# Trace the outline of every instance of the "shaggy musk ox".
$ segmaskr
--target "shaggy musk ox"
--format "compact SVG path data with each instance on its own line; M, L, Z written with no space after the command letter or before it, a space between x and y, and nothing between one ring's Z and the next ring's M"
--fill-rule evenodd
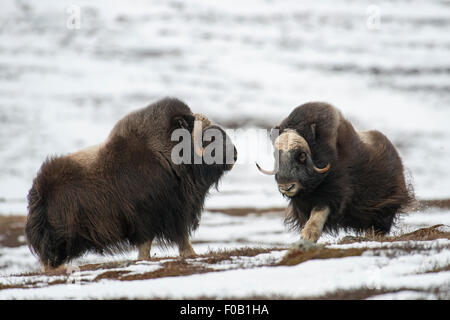
M126 250L133 246L139 246L139 259L149 258L152 240L159 240L166 244L178 244L181 256L195 255L189 239L190 233L197 228L206 195L211 186L217 183L225 171L231 170L236 159L236 150L223 129L210 123L207 118L199 114L193 114L188 106L179 100L166 98L140 110L128 114L117 123L104 143L65 156L49 158L42 165L28 195L29 211L26 226L26 235L30 247L39 257L44 266L54 268L88 251L104 254ZM213 141L205 144L201 136L213 129L222 135L223 156L233 154L232 159L206 164L202 159L204 151ZM180 142L172 140L172 134L177 129L185 130L189 135L188 148L181 151L191 155L191 163L174 164L172 160L172 149Z
M294 228L301 230L302 239L314 242L318 240L323 230L334 231L341 229L352 229L357 231L372 230L377 233L385 234L389 232L396 214L406 209L413 199L412 191L406 184L401 160L393 144L379 131L356 131L350 122L346 120L338 109L327 103L313 102L300 105L277 127L279 135L271 134L275 150L276 166L273 171L262 170L257 164L259 170L266 174L273 174L278 184L279 191L290 200L287 212L286 222Z

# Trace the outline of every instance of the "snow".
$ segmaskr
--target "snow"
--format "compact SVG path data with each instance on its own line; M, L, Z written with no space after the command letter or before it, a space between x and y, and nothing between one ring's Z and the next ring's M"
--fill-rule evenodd
M27 246L0 249L0 285L36 283L35 288L0 290L0 299L68 299L169 298L176 299L206 297L219 298L244 298L254 296L317 297L343 290L369 289L402 290L388 295L373 296L372 298L401 299L409 298L434 299L438 297L433 290L450 293L450 271L429 272L450 265L450 240L381 242L361 242L349 244L335 244L346 234L326 235L318 241L332 249L368 248L361 256L348 257L336 259L310 260L295 266L274 266L288 252L274 247L287 247L299 237L293 232L288 232L282 224L283 217L277 214L231 216L219 213L205 212L199 229L192 238L194 248L199 254L236 248L255 247L274 248L268 252L251 257L236 256L215 264L207 264L203 257L187 259L187 263L200 266L204 265L216 271L203 274L142 280L124 281L104 279L97 282L91 281L106 271L122 271L131 276L152 272L162 268L164 263L176 260L177 252L175 248L162 248L155 245L152 249L152 256L163 260L132 262L138 256L136 251L114 256L101 256L89 254L72 262L65 276L47 276L41 275L24 277L23 273L38 271L37 259L29 253ZM409 221L425 223L430 212L408 214L392 233L399 234L401 229L408 230ZM117 264L112 268L80 271L81 265L110 262ZM449 212L441 211L441 217L444 222ZM50 284L58 280L65 284ZM424 226L431 226L434 220Z
M243 298L258 295L279 295L289 297L310 297L319 296L338 290L350 290L361 287L370 288L398 288L407 287L417 290L424 288L436 287L445 290L450 290L450 272L417 274L424 260L433 265L438 266L450 263L450 253L448 249L441 254L403 255L393 260L386 257L368 256L321 260L311 260L293 267L262 267L255 269L243 269L149 280L138 280L129 282L105 280L84 285L66 284L34 289L13 289L0 291L0 298L33 299L37 298L44 299L60 298L77 299L89 299L93 298L114 299L125 297L133 299L142 298L168 297L177 299L203 297L226 298Z
M37 4L6 0L2 2L0 44L0 151L0 214L26 214L26 193L40 165L47 155L68 153L104 140L117 120L127 113L167 95L177 96L186 101L194 111L206 113L212 119L226 124L246 119L248 129L262 123L268 127L274 126L299 104L311 100L329 101L339 107L358 129L380 129L396 144L413 179L418 198L444 198L450 196L450 178L446 165L450 157L450 125L448 62L450 34L450 8L439 1L380 3L381 22L379 31L366 28L368 0L356 3L348 0L320 2L270 1L257 0L236 6L226 3L196 1L168 2L134 0L128 3L104 1L76 1L81 10L81 30L66 29L67 8L74 3L67 1L41 1ZM206 205L214 209L225 205L263 207L284 205L277 192L272 178L259 175L253 161L262 159L270 167L270 153L258 155L246 152L244 132L238 139L240 158L247 158L222 180L222 193L213 192Z
M273 177L261 175L254 166L256 160L265 168L272 168L273 159L265 137L258 129L276 126L295 106L308 101L327 101L337 106L358 130L378 129L387 135L398 149L418 199L441 199L450 197L450 106L450 7L444 0L376 2L381 14L379 29L367 28L368 10L373 1L330 0L320 1L253 0L240 3L192 0L186 1L57 1L24 2L15 0L3 0L0 15L0 215L25 215L27 211L27 193L39 167L48 155L68 153L103 141L116 122L127 113L166 96L175 96L187 102L193 111L203 113L227 127L243 127L232 136L239 153L237 165L221 181L219 191L213 190L205 203L208 209L286 207L286 201L278 194ZM270 261L278 261L286 251L273 251L253 257L237 257L214 266L219 272L150 280L83 282L95 279L102 271L76 271L81 265L114 261L126 265L115 269L137 274L157 270L161 265L153 262L126 264L137 257L136 251L114 256L85 255L73 262L76 278L82 283L46 285L65 278L38 276L26 280L43 284L40 288L0 290L1 299L64 298L140 298L163 297L180 298L205 296L220 297L247 297L254 294L305 297L370 286L405 290L371 297L375 299L435 299L430 287L449 291L450 272L424 273L429 268L448 265L450 257L448 239L415 243L423 248L410 256L397 247L409 243L386 243L364 242L347 245L336 244L346 233L322 236L319 242L333 248L371 248L362 256L328 260L312 260L293 267L263 267ZM298 239L298 235L284 228L282 215L274 213L231 216L206 210L193 240L194 248L200 254L222 249L287 246ZM19 274L37 271L40 267L25 245L14 248L0 247L0 284L23 283ZM396 235L439 224L450 226L450 210L428 209L421 212L404 215L390 234ZM68 7L74 4L81 8L81 30L67 30ZM177 249L154 246L152 255L169 259L177 255Z

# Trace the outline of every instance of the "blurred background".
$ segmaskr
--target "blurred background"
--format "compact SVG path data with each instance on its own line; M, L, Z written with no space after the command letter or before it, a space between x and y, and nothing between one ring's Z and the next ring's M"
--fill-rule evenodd
M37 170L48 155L67 153L103 141L115 123L128 112L145 106L165 96L175 96L186 102L194 112L201 112L227 128L269 128L277 124L297 106L308 101L327 101L339 108L358 130L378 129L386 134L399 149L419 199L442 199L450 197L450 1L436 0L380 1L327 0L321 1L255 0L237 2L188 0L166 1L135 0L123 1L2 0L0 12L0 214L26 214L26 196ZM287 204L277 192L273 177L259 175L251 160L237 165L223 180L219 192L214 191L207 202L207 208L246 207L275 207ZM244 138L236 137L240 156L246 153ZM262 161L266 168L272 166L269 153Z

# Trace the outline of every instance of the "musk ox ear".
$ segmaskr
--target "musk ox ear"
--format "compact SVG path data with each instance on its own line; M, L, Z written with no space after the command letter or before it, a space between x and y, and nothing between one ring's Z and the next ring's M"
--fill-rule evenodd
M177 129L186 129L191 132L193 128L194 122L194 116L190 115L186 115L182 116L174 116L171 120L171 126L172 130Z

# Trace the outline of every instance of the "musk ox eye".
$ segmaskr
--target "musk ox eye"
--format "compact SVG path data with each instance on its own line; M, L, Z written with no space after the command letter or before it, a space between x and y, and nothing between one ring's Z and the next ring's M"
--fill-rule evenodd
M299 161L303 163L306 161L306 154L307 153L304 152L300 153L299 157Z

